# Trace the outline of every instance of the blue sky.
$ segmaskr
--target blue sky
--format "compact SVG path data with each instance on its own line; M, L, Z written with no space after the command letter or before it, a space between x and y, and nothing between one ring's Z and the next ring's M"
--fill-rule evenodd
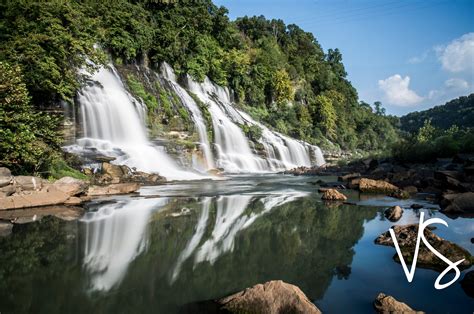
M213 0L218 5L228 7L231 20L246 15L263 15L268 18L280 18L288 24L295 23L305 30L313 33L325 51L330 48L339 48L343 55L343 60L349 79L358 91L360 99L372 103L378 100L382 101L388 113L400 115L413 111L422 110L445 102L453 98L474 92L474 0L434 0L428 1L410 0L269 0Z

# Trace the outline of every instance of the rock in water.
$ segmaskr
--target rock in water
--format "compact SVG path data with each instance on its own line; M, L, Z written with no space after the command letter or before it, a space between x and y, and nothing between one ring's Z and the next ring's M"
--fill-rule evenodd
M324 191L322 197L320 197L324 200L331 200L344 201L348 200L346 196L335 189L329 189Z
M250 313L273 314L294 313L317 314L322 313L306 296L298 287L284 282L280 280L275 281L270 281L263 284L258 284L252 287L217 301L222 307L222 309L233 313Z
M469 252L456 244L441 238L428 229L424 229L424 235L427 241L439 252L451 261L454 262L465 259L462 263L458 265L459 270L466 269L471 266L473 258ZM418 224L410 224L412 225L396 226L392 227L395 233L399 247L407 264L410 265L413 260L417 240L418 230ZM417 266L436 270L441 272L448 266L432 252L421 242L419 249L418 262ZM389 231L387 231L376 238L375 243L382 245L390 246L394 247L394 243ZM394 256L395 261L400 262L397 252Z
M397 313L409 314L411 313L421 314L425 312L414 310L406 304L397 300L393 297L380 292L374 302L374 307L378 313L388 314Z
M440 204L441 205L441 209L444 213L451 214L467 214L474 213L474 192L468 192L464 193L449 194L443 195L443 198Z
M382 180L374 180L365 178L361 178L359 182L359 189L361 192L372 193L394 193L400 190L399 189L399 188L393 185L392 184Z
M118 184L111 184L107 186L90 186L88 191L87 194L89 196L95 196L112 195L125 194L132 193L136 191L141 187L138 183L120 183Z
M0 200L0 210L7 210L24 208L33 207L63 204L70 196L50 185L46 190L42 191L35 191L30 194L26 195L17 195L6 197Z
M399 206L394 206L386 210L385 211L385 217L389 220L393 222L395 222L399 220L402 216L403 212L403 209Z

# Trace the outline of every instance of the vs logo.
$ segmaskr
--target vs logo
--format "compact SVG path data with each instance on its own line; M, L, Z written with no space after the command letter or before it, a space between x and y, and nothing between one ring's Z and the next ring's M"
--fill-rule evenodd
M420 242L421 239L425 246L433 253L439 258L445 262L448 266L437 278L435 282L434 287L439 290L449 287L452 284L460 277L460 271L457 266L462 263L466 259L462 259L458 261L453 263L434 248L430 244L425 238L424 233L425 228L432 224L442 224L447 227L448 225L445 221L439 218L434 218L423 221L424 217L424 213L421 211L416 245L415 249L414 256L410 270L409 270L403 257L394 231L391 227L389 230L390 234L394 243L396 250L401 262L404 271L407 278L408 282L412 282L416 269L416 265L418 257ZM451 270L455 270L455 277L449 282L444 284L440 284L440 282L445 275Z

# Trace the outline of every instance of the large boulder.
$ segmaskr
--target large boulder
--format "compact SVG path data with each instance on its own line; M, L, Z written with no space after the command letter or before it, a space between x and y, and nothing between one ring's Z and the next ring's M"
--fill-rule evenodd
M12 177L10 176L0 176L0 188L10 185L12 182Z
M5 210L18 209L32 207L44 206L62 204L69 198L69 195L57 189L53 186L51 186L46 189L42 191L34 191L29 194L21 195L15 195L7 197L0 199L0 210Z
M374 307L377 313L390 314L400 313L407 314L421 314L425 312L414 310L406 304L397 300L393 297L383 293L379 293L374 302Z
M474 259L469 252L456 244L441 238L435 234L427 227L424 231L424 235L427 241L440 253L453 262L465 259L458 267L461 269L466 269L470 267ZM401 226L397 225L392 227L397 239L403 258L409 266L413 260L418 234L418 224L410 224ZM418 261L417 265L423 268L433 269L437 271L442 271L448 266L421 242L419 249ZM375 239L375 244L390 246L394 247L394 243L389 231L387 231ZM401 262L396 252L393 260Z
M345 201L347 200L347 197L343 194L335 189L328 189L324 191L322 196L321 199L326 200Z
M402 216L403 212L403 209L399 206L394 206L392 207L387 209L384 213L386 218L391 221L394 222L398 221Z
M16 191L16 189L14 185L11 184L0 188L0 198L3 198L11 195L15 193Z
M270 281L263 284L258 284L252 287L217 301L217 303L221 305L223 310L229 311L231 313L258 313L265 314L294 313L317 314L322 313L307 297L298 287L279 280L277 281Z
M468 192L464 193L447 194L443 195L440 205L441 205L441 209L444 213L451 214L470 214L474 213L474 192Z
M43 185L43 181L41 178L32 176L15 176L13 180L14 185L16 186L17 190L24 191L40 191Z
M10 177L12 176L11 172L8 168L4 167L0 167L0 177Z
M89 185L88 182L83 180L77 179L70 177L64 177L54 182L54 187L59 190L69 195L70 196L77 196L75 195L83 194L87 189Z
M99 186L93 185L89 187L87 194L89 196L101 196L110 195L127 194L132 193L136 191L141 187L138 183L131 182L129 183L124 183L112 184L105 186Z

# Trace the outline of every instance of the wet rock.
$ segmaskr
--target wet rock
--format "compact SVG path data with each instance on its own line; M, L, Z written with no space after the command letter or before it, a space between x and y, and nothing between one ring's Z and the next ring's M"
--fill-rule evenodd
M127 194L132 193L136 191L141 187L138 183L132 183L134 182L130 183L124 183L112 184L105 186L99 186L93 185L89 187L87 194L89 196L101 196L108 195Z
M43 182L42 178L31 176L18 176L14 177L13 182L17 189L18 191L18 189L22 191L38 191L42 188Z
M12 231L13 225L13 224L4 221L0 221L0 237L2 237L10 235Z
M346 186L338 182L326 182L319 185L323 188L341 189L346 189Z
M346 196L335 189L329 189L325 191L324 191L322 196L321 199L326 200L347 201L347 197Z
M443 195L442 199L440 203L441 209L444 213L453 214L465 214L474 213L474 192L467 192L465 193L447 194Z
M415 203L410 206L411 208L416 210L419 209L423 208L423 205Z
M130 169L125 169L126 166L122 166L111 164L107 162L103 162L102 165L102 172L104 183L120 183L122 180L123 176L131 172Z
M79 197L71 196L73 197L69 197L69 199L67 199L64 203L64 205L75 205L73 206L79 205L83 203L83 200Z
M407 186L403 188L403 192L404 191L410 194L414 194L418 193L418 188L414 186L410 185L412 186Z
M157 174L151 174L139 171L135 171L137 172L134 172L128 177L124 180L121 181L137 182L140 183L147 185L154 185L164 183L166 182L166 178L163 177Z
M303 166L299 167L284 171L283 173L286 174L291 174L296 176L303 175L318 175L319 173L320 167L315 167L317 166L311 167L310 167Z
M402 313L404 314L413 313L421 314L425 312L414 310L406 304L397 300L393 297L383 293L379 293L374 302L374 307L377 313L389 314L396 313Z
M460 283L461 283L461 286L464 291L469 297L474 298L474 270L466 273Z
M22 195L15 195L7 197L0 199L0 210L7 210L25 208L32 207L54 205L63 204L70 196L52 186L51 186L46 189L42 191L35 191L30 194Z
M385 211L384 213L386 218L391 221L394 222L398 221L402 216L403 212L403 209L399 206L394 206L386 210Z
M75 196L81 194L83 194L87 189L89 185L90 184L86 181L69 177L64 177L54 182L54 187L70 196Z
M458 264L459 269L465 269L471 266L473 258L469 252L456 244L441 238L427 228L424 231L424 235L427 241L439 252L447 258L454 262L465 259L459 266ZM395 233L399 247L407 264L410 265L413 260L417 240L418 230L418 224L409 224L411 225L397 226L392 227ZM439 271L443 271L447 265L432 252L422 243L420 243L418 259L418 266L425 268L433 269ZM394 247L394 243L389 231L387 231L375 239L375 244L390 246ZM395 261L400 262L398 254L394 254Z
M217 301L218 304L222 305L222 309L234 313L254 313L269 314L298 313L317 314L321 312L306 296L298 287L279 280L277 281L270 281L263 284L258 284L252 287Z
M338 177L338 180L344 182L349 182L354 179L359 178L360 178L361 174L359 173L352 173L348 174L341 176Z
M212 169L207 170L207 172L209 175L216 176L220 176L224 173L223 172L221 169L214 168Z

